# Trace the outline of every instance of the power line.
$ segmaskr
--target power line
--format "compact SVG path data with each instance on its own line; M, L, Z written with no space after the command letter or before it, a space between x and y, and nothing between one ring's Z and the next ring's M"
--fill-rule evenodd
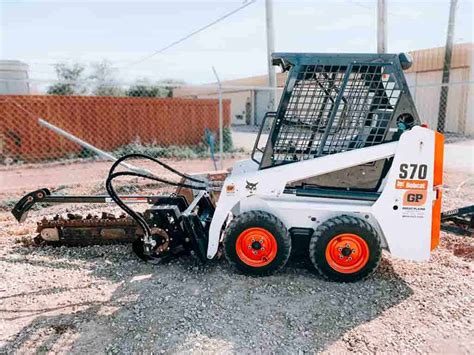
M166 50L176 45L205 30L209 28L227 18L231 16L250 5L256 2L258 0L245 0L243 4L237 8L227 13L208 24L175 41L156 51L135 61L128 63L121 67L115 67L118 69L122 68L126 68L130 66L147 60L156 55L161 53ZM35 65L54 66L58 63L50 63L30 62L29 65ZM71 59L65 59L63 58L57 61L60 62L65 62Z
M367 6L367 5L352 1L350 3L353 5L363 8L371 10L373 10L373 7L371 6Z
M132 62L122 68L126 68L132 65L135 65L151 58L178 44L179 44L201 32L209 28L227 18L231 16L256 2L256 0L252 0L244 2L244 4L220 17L206 25L177 40L165 46L160 49L133 62Z

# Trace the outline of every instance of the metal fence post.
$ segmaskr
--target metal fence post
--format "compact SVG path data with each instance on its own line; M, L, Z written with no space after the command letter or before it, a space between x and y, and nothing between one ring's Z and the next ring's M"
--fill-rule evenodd
M216 78L218 84L219 116L219 161L220 169L223 169L223 115L223 99L222 86L218 75L214 67L212 67L212 69Z
M454 36L455 16L456 14L457 0L451 0L450 7L448 26L446 43L445 48L445 54L444 58L442 80L442 84L448 84L450 79L450 75ZM438 132L445 132L446 124L446 115L447 111L448 101L449 85L442 85L440 95L437 129Z

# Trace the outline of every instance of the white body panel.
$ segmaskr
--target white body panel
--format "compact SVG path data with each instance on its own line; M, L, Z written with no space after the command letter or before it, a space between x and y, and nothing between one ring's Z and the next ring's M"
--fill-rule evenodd
M207 256L212 259L217 251L223 228L229 214L235 215L252 210L261 210L269 212L279 218L288 229L295 227L316 228L327 219L342 214L347 214L364 218L377 229L382 239L382 246L390 251L395 256L415 260L426 260L430 253L430 246L432 201L435 196L433 189L434 131L415 126L411 131L405 132L398 142L388 143L260 170L255 162L248 160L236 163L231 174L226 179L211 223ZM381 195L376 202L355 200L305 197L284 193L285 186L291 182L390 157L395 157L389 172L383 182ZM423 195L424 204L419 206L404 206L408 189L395 188L400 176L400 164L421 164L426 166L426 176L422 179L426 188L415 195ZM249 189L248 183L255 187Z

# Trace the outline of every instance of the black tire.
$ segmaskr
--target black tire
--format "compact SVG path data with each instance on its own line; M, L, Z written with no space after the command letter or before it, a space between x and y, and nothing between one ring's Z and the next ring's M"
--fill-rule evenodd
M240 214L231 221L226 229L223 243L224 245L224 253L226 258L233 267L245 274L256 276L262 276L271 274L281 269L287 262L291 252L291 237L283 223L276 217L266 212L260 211L251 211ZM263 257L257 262L268 263L264 265L251 265L239 256L237 242L239 237L245 231L253 228L258 228L263 229L273 236L272 243L276 246L274 254L269 255L266 262ZM265 252L260 248L265 245L266 241L258 248L247 248L258 253L268 253L271 248L269 246Z
M354 282L362 279L370 275L377 267L381 258L381 246L380 239L375 229L367 222L359 218L343 215L328 220L321 224L316 230L311 239L309 249L310 258L317 271L324 279L333 281L344 282ZM332 259L330 254L329 261L325 254L329 244L333 241L329 250L337 251L331 247L340 245L335 237L343 235L352 234L366 242L362 244L362 248L357 248L357 242L351 244L347 243L343 248L337 248L339 254L338 258L343 260L338 261L337 258ZM359 253L359 249L365 249L365 254ZM353 266L344 263L357 262ZM350 256L351 261L347 260ZM354 259L351 258L354 253Z

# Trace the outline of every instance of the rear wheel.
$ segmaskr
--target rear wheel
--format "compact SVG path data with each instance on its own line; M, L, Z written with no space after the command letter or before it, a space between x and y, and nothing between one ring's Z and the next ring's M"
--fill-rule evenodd
M334 281L348 282L352 282L360 280L368 276L375 270L379 263L381 256L381 250L380 239L374 228L364 220L350 216L345 215L330 219L319 226L311 238L309 251L311 260L319 274L326 279Z
M266 212L260 211L246 212L238 216L231 221L225 233L224 242L224 250L226 258L233 266L245 274L254 275L268 275L282 268L286 263L289 257L291 250L291 238L286 228L280 220L274 216Z

